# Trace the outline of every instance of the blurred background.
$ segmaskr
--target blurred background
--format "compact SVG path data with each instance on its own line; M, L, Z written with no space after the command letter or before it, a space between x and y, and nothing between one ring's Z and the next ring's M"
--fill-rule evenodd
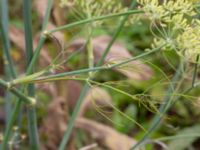
M97 150L127 150L140 139L148 128L153 117L158 111L159 106L166 95L167 88L171 83L170 81L177 68L180 58L174 51L166 50L129 63L121 67L107 71L96 72L94 80L102 84L93 84L85 97L72 135L66 149L69 150L87 150L85 148ZM200 109L199 88L196 88L186 95L181 94L180 91L190 84L192 75L193 67L193 63L189 63L185 66L183 76L180 80L178 89L174 92L174 96L181 95L164 117L159 128L152 135L146 144L146 150L160 150L164 149L175 150L200 150L199 138L196 136L187 137L186 135L190 133L200 133ZM63 80L54 82L40 83L36 83L36 89L38 125L41 144L41 149L48 150L56 150L68 125L68 120L79 97L84 82L73 80ZM40 71L52 64L53 60L57 57L56 63L60 65L52 70L52 74L87 68L87 52L85 48L87 37L86 29L88 25L82 25L68 29L56 32L50 35L42 48L40 57L35 71ZM150 22L145 17L142 19L135 19L135 22L124 27L117 40L113 45L105 60L104 64L114 61L120 61L143 53L150 49L154 38L150 29ZM9 15L10 19L9 36L11 43L11 52L17 72L20 76L24 74L25 70L25 54L24 29L22 9L22 2L19 0L9 0ZM92 38L92 42L95 58L95 62L97 62L110 41L120 19L109 19L105 24L93 28ZM83 19L81 14L74 14L69 11L70 7L61 8L58 0L55 0L52 9L48 29L52 29L76 21ZM19 115L12 134L12 149L26 150L28 146L26 111L26 107L24 107ZM41 25L47 5L47 0L33 0L32 19L32 28L34 39L34 48L37 46L41 29ZM0 87L0 125L2 135L5 129L6 117L6 110L4 98L5 94L5 90ZM0 72L1 78L5 78L2 50L0 52ZM78 77L86 78L88 74L83 74ZM127 0L123 2L128 6L131 2ZM0 48L2 49L2 40L0 40ZM185 135L181 138L175 137L179 135Z

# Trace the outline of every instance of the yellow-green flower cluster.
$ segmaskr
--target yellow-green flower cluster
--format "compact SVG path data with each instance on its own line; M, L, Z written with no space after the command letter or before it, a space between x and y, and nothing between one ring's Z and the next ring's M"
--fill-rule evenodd
M198 20L194 17L197 16L197 12L195 10L195 3L199 1L195 0L163 0L162 2L159 0L138 0L138 2L142 7L147 17L151 20L153 25L157 29L160 34L156 36L154 40L153 47L155 47L164 43L168 44L163 48L168 49L172 49L177 50L177 53L181 55L190 60L194 61L197 54L200 54L200 39L199 37L200 33L200 29L199 20Z
M148 17L153 21L159 21L163 23L163 24L174 23L176 22L173 20L177 20L177 18L179 22L181 21L185 21L185 18L188 17L192 17L197 14L196 13L194 10L194 5L192 1L190 0L163 0L165 1L161 3L160 0L138 0L138 3L142 5L143 6L142 8L145 12Z
M76 12L80 13L81 15L85 15L84 17L88 18L101 16L115 13L126 12L128 9L128 7L124 6L121 0L61 0L60 3L61 7L68 6L72 6L74 11L76 8ZM130 15L129 20L126 22L133 23L135 20L135 15ZM99 21L98 23L100 23Z
M69 6L73 5L73 7L79 8L80 14L81 12L87 15L93 16L97 16L102 15L109 13L114 13L120 11L123 7L119 0L87 0L61 0L61 5L64 6Z
M181 51L182 53L180 54L183 54L189 58L193 61L195 61L196 56L199 54L200 54L200 35L199 37L200 33L200 21L198 20L194 20L192 24L192 26L188 26L183 32L183 33L178 35L176 39L178 47Z

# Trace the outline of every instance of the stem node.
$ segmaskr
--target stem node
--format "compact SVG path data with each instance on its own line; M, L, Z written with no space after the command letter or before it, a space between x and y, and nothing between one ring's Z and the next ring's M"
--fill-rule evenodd
M42 34L45 38L49 36L50 34L51 33L47 30L44 30Z

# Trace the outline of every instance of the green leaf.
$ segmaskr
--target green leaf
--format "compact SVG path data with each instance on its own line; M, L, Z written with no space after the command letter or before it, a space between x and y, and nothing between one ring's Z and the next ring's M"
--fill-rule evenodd
M177 139L171 141L168 146L169 146L169 150L183 150L187 148L191 145L192 145L193 142L195 142L195 140L199 137L195 136L191 136L194 135L198 135L196 134L200 133L200 125L194 125L196 126L189 127L179 131L177 135L176 134ZM180 137L184 137L185 138L180 138Z

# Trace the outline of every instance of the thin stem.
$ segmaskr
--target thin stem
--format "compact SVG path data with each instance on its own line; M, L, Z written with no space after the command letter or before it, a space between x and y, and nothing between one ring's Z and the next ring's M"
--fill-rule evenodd
M159 111L153 119L151 124L150 127L147 132L138 143L133 146L130 150L134 150L136 149L144 143L148 139L152 132L154 132L159 125L164 114L166 113L170 106L172 98L173 98L173 94L174 90L172 89L175 89L175 85L179 79L181 75L182 72L181 71L182 64L180 64L172 80L172 83L173 87L170 85L167 92L166 96L165 96L163 101L164 103L160 106Z
M64 134L64 136L59 147L59 150L64 150L65 148L65 146L68 142L73 128L75 124L75 121L77 117L80 110L80 108L85 96L86 96L88 89L89 91L89 86L87 82L86 82L79 98L72 114L72 116L68 123L68 128ZM103 56L99 59L102 59L102 57L104 57L103 59L105 58L108 53L109 52L111 47L122 29L127 18L127 14L122 20L120 24L116 30L116 31L113 38L109 44L111 46L107 48L106 51L105 55ZM135 0L133 0L131 6L132 8L135 4ZM102 65L100 62L99 65ZM91 68L89 69L93 69L95 68ZM124 19L125 17L126 19Z
M111 40L103 53L103 54L97 64L97 66L98 66L102 65L107 55L115 41L121 32L121 31L124 26L124 25L126 22L130 14L126 14L122 19L122 20L119 25L118 27L118 31L117 29L113 36L112 40ZM129 10L133 9L136 3L137 2L133 1L129 9L131 9Z
M92 35L92 28L90 27L88 27L89 37L86 47L87 47L88 57L88 63L89 69L95 68L94 67L94 58L93 47L91 33ZM89 72L89 76L93 75L91 73L93 72Z
M195 63L193 76L192 81L192 87L191 85L192 89L194 87L197 74L198 66L199 59L199 55L197 55L196 59L196 63Z
M91 68L82 69L69 72L66 72L54 75L47 75L44 77L39 77L41 76L43 72L40 73L40 72L27 76L22 78L16 79L10 82L10 83L12 86L17 84L28 83L39 80L43 80L49 79L58 78L66 76L70 76L85 73L97 71L108 70L119 67L132 61L142 58L146 56L154 53L159 51L165 44L161 46L150 51L144 53L140 55L130 58L126 60L112 65L102 66Z
M59 31L64 30L77 26L84 24L89 23L96 21L107 19L108 19L121 16L134 14L143 13L143 11L141 10L130 10L126 12L117 13L109 14L110 15L101 16L93 18L89 18L84 20L79 21L69 24L62 26L59 27L48 31L50 33L58 32Z
M32 70L32 69L37 61L38 57L39 57L40 51L41 50L44 43L46 39L46 35L44 33L46 30L47 24L48 26L48 22L50 15L51 9L53 4L53 0L48 0L47 9L45 13L44 22L43 20L42 29L42 33L39 40L37 48L36 48L33 56L30 63L28 68L26 72L27 75L31 74Z
M197 73L198 69L199 55L197 55L196 60L194 67L194 69L193 74L191 87L188 88L184 91L183 91L182 95L184 95L188 93L192 90L198 86L200 85L197 83L195 83L197 75L198 71ZM182 97L181 95L177 97L176 98L173 103L172 105L177 102L178 98L179 100L181 96Z
M41 39L39 40L37 48L36 48L33 56L30 63L29 62L29 67L27 68L26 75L28 75L32 73L32 69L37 61L40 54L40 50L41 50L43 44L44 44L46 38L47 37L43 35L39 38Z
M11 86L6 82L4 80L0 79L0 86L4 87L6 89L11 92L18 97L27 104L29 104L29 105L34 103L32 98L28 97L22 93L17 90L17 89L13 87L9 87Z
M80 110L80 109L82 102L90 87L87 82L86 84L85 82L85 84L82 90L78 100L75 107L71 117L69 120L68 124L67 129L64 135L61 143L58 149L59 150L65 150L65 146L69 140L70 136L72 131L77 117Z

